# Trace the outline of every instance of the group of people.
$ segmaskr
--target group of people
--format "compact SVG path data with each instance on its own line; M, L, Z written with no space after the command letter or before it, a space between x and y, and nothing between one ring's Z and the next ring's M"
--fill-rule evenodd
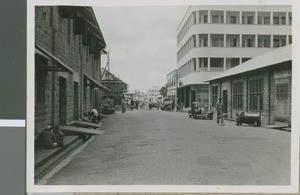
M99 115L98 111L94 108L92 109L90 109L92 110L88 112L84 112L83 115L82 121L94 123L98 124L98 122L99 124L102 118L101 115Z
M35 140L36 142L35 146L40 146L49 149L57 147L61 147L64 146L64 135L62 131L60 129L58 125L57 125L53 127L52 125L48 125L45 130L40 133Z
M124 98L123 98L121 102L121 109L122 113L125 113L126 112L126 108L127 104L129 106L131 111L133 111L133 109L139 109L139 102L138 100L134 100L132 99L128 101Z

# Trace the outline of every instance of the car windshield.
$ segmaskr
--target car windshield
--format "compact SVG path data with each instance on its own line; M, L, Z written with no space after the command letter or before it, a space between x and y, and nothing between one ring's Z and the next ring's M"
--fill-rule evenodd
M201 102L194 102L196 106L196 107L201 108L205 107L205 108L209 106L205 103Z

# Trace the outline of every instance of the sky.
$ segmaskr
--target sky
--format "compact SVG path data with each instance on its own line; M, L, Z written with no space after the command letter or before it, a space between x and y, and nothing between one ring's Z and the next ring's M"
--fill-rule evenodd
M110 62L110 72L118 77L129 85L129 90L137 89L144 92L153 86L157 86L161 87L167 83L167 74L176 68L177 64L176 56L177 44L177 28L186 11L189 6L167 6L131 7L127 6L125 7L93 7L95 15L107 45L106 50L109 50ZM102 67L106 67L107 55L102 55Z

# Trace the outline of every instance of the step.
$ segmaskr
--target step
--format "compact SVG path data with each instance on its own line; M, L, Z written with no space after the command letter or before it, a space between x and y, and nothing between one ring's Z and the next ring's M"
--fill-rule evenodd
M43 148L36 151L35 152L35 167L38 167L46 162L54 156L56 155L67 147L74 143L78 138L79 140L79 136L65 136L64 139L64 145L63 147L59 147L50 149L45 149Z
M76 136L78 138L70 140L70 142L66 145L60 149L55 151L56 152L51 152L51 154L47 155L46 158L43 159L39 158L40 160L35 165L35 174L34 172L35 178L35 183L36 183L50 171L56 166L63 160L72 152L83 144L86 140L84 140Z

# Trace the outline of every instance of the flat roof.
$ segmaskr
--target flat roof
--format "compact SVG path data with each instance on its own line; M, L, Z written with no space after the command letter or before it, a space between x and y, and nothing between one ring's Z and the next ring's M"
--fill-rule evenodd
M224 72L210 79L206 80L206 82L207 82L224 78L248 72L262 68L270 66L284 62L292 60L292 46L290 43L290 45L278 48L270 52L261 55L251 59L243 63Z

